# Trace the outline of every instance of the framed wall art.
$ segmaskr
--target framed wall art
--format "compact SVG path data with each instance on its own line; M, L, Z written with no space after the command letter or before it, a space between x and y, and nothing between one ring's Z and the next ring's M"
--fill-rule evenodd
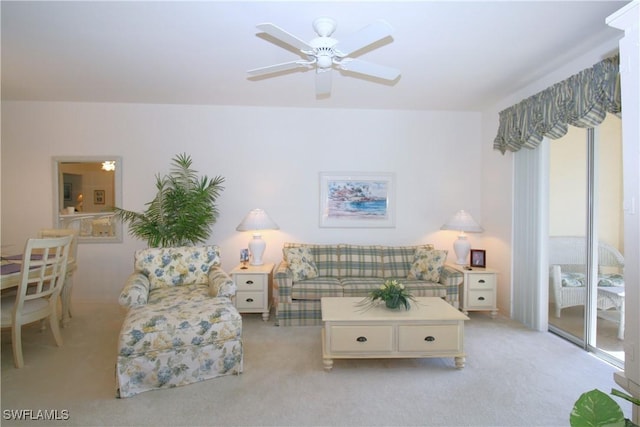
M350 173L320 172L320 227L333 228L390 228L395 227L395 175L391 173Z
M94 190L94 204L105 204L105 190Z
M471 249L470 256L471 261L470 264L471 267L486 268L486 250Z

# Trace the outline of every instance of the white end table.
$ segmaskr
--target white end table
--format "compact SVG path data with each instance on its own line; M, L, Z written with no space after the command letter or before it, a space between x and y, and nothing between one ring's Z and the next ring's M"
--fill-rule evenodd
M447 266L463 274L463 284L462 295L460 299L461 307L463 313L468 314L469 311L491 311L491 317L495 318L498 312L497 305L497 271L487 268L470 267L454 264L447 264Z
M272 299L272 276L274 267L274 263L266 263L259 266L247 265L244 269L242 265L236 266L230 273L237 287L235 302L236 307L240 313L262 313L263 320L267 321L269 317Z

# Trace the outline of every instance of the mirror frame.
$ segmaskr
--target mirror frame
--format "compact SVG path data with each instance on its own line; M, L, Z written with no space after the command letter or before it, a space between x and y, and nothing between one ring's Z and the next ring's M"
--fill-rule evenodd
M84 163L101 163L105 161L115 161L114 182L114 200L115 206L122 206L122 158L119 156L57 156L52 158L53 181L53 224L55 228L65 228L63 222L64 219L61 214L60 197L59 192L61 187L60 178L61 176L59 164L67 162ZM78 243L122 243L122 222L118 220L114 223L115 232L114 236L101 237L93 236L78 236ZM96 212L95 217L105 216Z

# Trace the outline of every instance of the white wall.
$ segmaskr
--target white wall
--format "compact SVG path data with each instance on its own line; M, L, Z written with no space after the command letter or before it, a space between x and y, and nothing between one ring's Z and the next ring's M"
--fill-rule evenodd
M286 241L371 244L409 244L430 242L441 248L449 249L453 261L452 246L456 232L438 230L444 221L459 209L468 210L485 228L509 213L486 219L481 204L483 190L477 184L482 175L482 158L488 147L481 147L481 114L474 113L362 110L294 109L160 105L23 102L2 102L2 250L21 250L25 239L36 234L38 229L51 226L53 205L51 160L52 156L117 155L123 158L123 208L141 211L154 195L154 175L168 171L171 157L184 151L193 157L195 170L210 176L221 175L226 178L225 189L219 201L220 215L209 241L222 247L224 268L230 271L251 236L235 231L235 227L252 207L264 208L281 228L263 235L267 242L266 261L279 262L282 243ZM396 176L396 227L389 229L328 229L319 227L319 175L320 171L341 171L394 172ZM75 280L74 299L115 300L132 266L133 251L146 245L126 235L122 244L81 244L79 248L79 270ZM485 235L469 235L472 247L482 247ZM493 214L495 209L510 209L508 202L485 210Z

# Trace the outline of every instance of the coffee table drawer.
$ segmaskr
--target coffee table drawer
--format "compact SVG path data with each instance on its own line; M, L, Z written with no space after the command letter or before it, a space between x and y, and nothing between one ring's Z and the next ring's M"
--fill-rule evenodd
M330 338L329 345L331 352L389 352L393 350L393 326L331 326L329 329Z
M458 325L413 325L399 326L399 341L398 343L400 352L420 352L424 351L433 352L439 352L456 351L460 350L460 344L459 329Z

